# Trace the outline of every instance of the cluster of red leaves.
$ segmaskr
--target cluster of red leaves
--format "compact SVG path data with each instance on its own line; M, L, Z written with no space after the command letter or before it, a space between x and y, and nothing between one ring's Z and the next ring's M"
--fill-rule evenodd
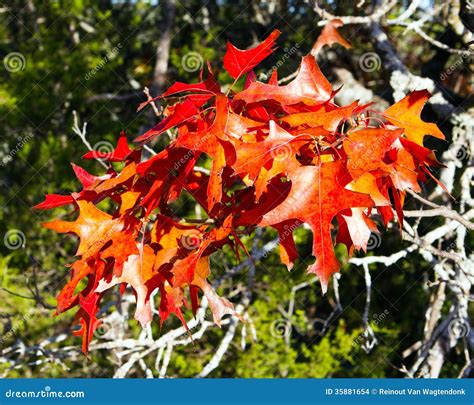
M173 312L185 324L182 307L198 310L200 290L207 298L216 323L226 314L236 314L231 303L217 295L208 281L210 255L227 244L237 252L245 248L240 238L258 226L271 226L279 232L281 261L290 269L298 255L291 232L304 222L312 229L315 261L307 270L319 277L324 293L331 277L340 267L334 252L335 243L345 243L350 254L356 249L366 250L371 232L377 232L374 216L379 216L386 227L396 211L399 222L403 217L402 207L407 190L420 191L419 182L427 179L428 167L438 164L432 151L423 146L424 135L444 138L437 126L421 120L420 113L429 96L426 91L415 91L380 114L356 102L346 106L337 106L333 100L335 92L312 56L304 57L295 78L288 84L279 86L276 69L266 84L257 80L253 68L272 52L279 32L275 30L267 39L253 49L242 51L228 43L223 66L236 81L246 75L244 90L234 93L233 86L224 94L209 65L197 84L175 83L156 99L168 100L163 120L135 140L142 144L173 128L177 129L177 137L164 150L147 160L143 160L141 146L130 150L123 132L116 148L112 153L90 152L83 158L99 158L109 162L122 162L123 170L116 170L112 164L105 175L97 177L74 165L73 169L83 186L82 190L69 196L49 195L36 209L48 209L72 203L79 216L72 222L57 220L43 225L60 233L73 233L80 238L76 261L71 265L71 279L57 297L58 313L79 306L75 321L79 328L75 333L83 336L83 349L86 353L94 331L101 322L96 318L102 296L118 284L121 294L128 285L134 289L137 303L135 318L144 325L152 321L151 294L158 289L160 298L159 313L162 323ZM208 220L198 224L174 217L170 206L184 192L188 192L207 214ZM335 25L329 24L316 47L341 41ZM210 175L195 168L202 153L212 160ZM110 214L102 211L95 206L105 199L110 199L114 208ZM79 282L87 279L87 286L79 291ZM337 233L334 239L330 232L337 222Z

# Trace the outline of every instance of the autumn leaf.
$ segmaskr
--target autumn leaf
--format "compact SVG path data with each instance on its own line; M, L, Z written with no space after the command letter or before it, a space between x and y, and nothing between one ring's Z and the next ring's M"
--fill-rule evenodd
M119 219L114 219L106 213L96 208L93 203L79 200L77 202L79 209L79 215L75 222L70 222L58 220L42 224L44 227L54 230L59 233L75 233L80 239L80 243L75 254L85 257L93 256L97 252L117 233L123 229L123 222Z
M332 275L339 271L340 265L335 253L335 244L343 243L351 256L356 250L367 251L370 235L396 218L403 223L403 208L407 191L420 192L422 183L430 179L429 167L440 167L433 151L422 144L426 135L444 139L436 124L421 121L420 115L430 93L424 91L413 92L381 114L373 110L372 103L362 105L355 101L347 105L337 105L331 85L311 55L303 57L298 72L288 84L280 86L276 68L267 83L257 80L258 64L273 52L279 31L274 31L260 44L249 50L241 50L228 43L223 66L235 80L247 73L242 91L229 88L225 95L209 66L201 72L197 83L176 82L160 95L140 105L139 110L157 99L167 105L158 124L134 140L141 145L131 150L123 131L112 151L89 151L83 158L108 161L105 174L95 175L73 164L80 191L68 195L50 194L33 208L42 210L70 205L77 216L74 221L56 220L43 224L46 228L75 235L80 239L74 259L68 266L70 277L57 297L57 314L77 307L74 334L82 337L85 354L100 322L97 316L102 299L115 287L122 294L129 289L136 296L135 318L143 327L153 321L152 299L160 300L157 306L161 325L172 313L187 327L188 308L196 315L202 297L206 298L217 326L225 315L240 317L229 300L219 296L213 287L211 259L213 253L225 248L240 260L242 253L249 254L245 239L257 227L272 227L278 232L280 261L291 271L299 255L292 233L306 223L313 234L312 253L316 261L307 270L318 276L325 294ZM347 48L349 44L338 33L341 22L334 19L325 26L312 51L337 43ZM175 208L180 197L196 204L204 219L186 218ZM173 140L168 144L161 142L156 154L143 153L143 144L173 129Z
M391 169L388 163L385 163L385 156L393 146L394 142L402 135L403 130L399 129L395 130L391 130L380 128L363 129L350 133L344 141L343 146L348 158L347 166L353 178L356 179L368 172L379 170L383 170L390 172Z
M260 225L274 225L289 220L296 219L309 225L313 234L313 254L317 261L308 268L308 272L316 274L320 279L323 292L326 292L331 275L339 271L340 266L334 252L334 246L330 232L334 217L343 210L355 207L371 207L375 204L368 195L351 191L344 188L348 178L342 161L323 163L320 167L312 166L304 166L299 168L289 176L291 180L291 190L284 202L263 216Z
M342 20L338 19L333 19L326 24L317 40L313 46L311 53L312 55L316 56L322 48L326 45L330 47L335 43L342 45L343 47L347 49L351 48L350 43L345 40L336 29L344 25Z
M158 96L140 104L137 111L141 111L145 107L151 103L158 100L169 97L175 97L180 96L190 100L196 106L202 105L212 97L222 92L219 84L212 73L210 67L208 67L208 78L198 83L194 83L190 84L177 81L170 86L165 92Z
M376 225L369 217L363 208L351 208L341 212L338 216L338 230L336 242L345 244L348 249L350 255L352 255L354 249L362 250L366 253L367 249L368 243L372 233L379 233Z
M329 131L336 131L336 130L340 123L351 118L358 106L356 101L348 106L342 107L332 106L328 104L324 104L315 111L290 114L282 118L281 121L286 123L292 127L304 126L307 127L321 127Z
M241 50L237 48L229 42L227 42L227 49L223 60L226 71L235 79L237 79L246 73L250 71L274 51L275 41L280 34L280 31L274 30L263 42L251 49L247 50Z
M228 140L230 139L226 135L226 130L228 118L228 107L226 98L223 96L216 97L216 109L214 122L208 128L195 132L185 131L181 133L176 143L177 146L185 147L203 152L212 158L213 164L209 181L208 190L208 208L210 212L215 204L221 201L222 191L222 173L226 164L231 164L235 157L235 153L233 145Z
M183 102L175 105L167 111L167 117L154 127L148 131L144 134L138 137L133 141L138 142L146 142L152 139L161 134L169 129L181 124L188 119L193 117L199 113L195 106L190 100L187 99Z
M226 314L236 316L242 319L240 315L234 310L234 306L226 299L222 297L219 297L213 288L206 280L210 276L209 261L209 257L202 257L197 264L192 284L197 286L202 290L208 301L212 312L214 321L216 325L220 326L222 317Z
M298 73L294 80L287 85L283 86L262 83L257 81L252 83L248 88L234 96L234 100L242 100L248 103L254 103L266 100L274 100L284 105L288 105L302 103L309 105L314 105L321 104L330 100L332 96L332 87L323 74L312 56L305 56L302 60Z
M70 204L74 202L74 198L72 196L68 196L56 194L48 194L43 202L36 205L32 207L33 209L40 210L46 210L59 207L65 205Z
M289 162L296 153L301 145L312 141L311 137L307 136L296 137L286 131L275 123L275 121L269 121L269 134L262 142L241 142L236 145L236 158L235 162L232 166L236 174L243 174L248 176L252 182L258 177L261 169L268 161L283 160L284 162L283 171L291 163Z
M96 315L98 311L101 295L93 293L84 297L80 295L79 304L80 308L75 317L75 324L79 325L79 328L72 333L77 336L82 336L83 343L82 344L82 350L84 354L88 354L88 349L94 333L97 328L101 325L101 321L97 319Z
M100 293L118 284L123 283L129 284L135 290L137 304L136 305L135 318L144 327L152 321L152 310L149 298L149 292L146 284L153 276L153 269L155 261L155 255L153 249L148 246L141 247L137 245L137 254L131 254L123 264L123 268L120 275L114 275L108 282L102 278L94 292Z
M411 93L401 100L384 111L383 116L392 124L405 130L405 134L408 139L419 145L423 146L423 141L425 136L428 135L441 139L445 139L443 134L435 124L423 121L420 116L424 106L430 97L430 93L425 90L419 90Z
M103 159L107 160L111 162L120 162L124 161L128 157L129 157L132 152L128 145L125 132L122 131L119 138L116 148L110 152L106 152L98 150L94 150L87 153L81 158L86 159Z

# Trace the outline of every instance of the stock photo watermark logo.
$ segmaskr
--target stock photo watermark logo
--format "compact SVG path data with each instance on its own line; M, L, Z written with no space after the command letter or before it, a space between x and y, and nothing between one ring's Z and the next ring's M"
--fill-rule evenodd
M460 57L455 60L448 68L447 70L442 73L441 72L440 79L442 80L446 80L450 76L463 64L465 60L469 58L472 55L468 52L464 52L466 53L462 53Z
M187 53L183 56L181 60L181 64L183 68L186 72L194 72L198 70L203 66L204 62L204 61L201 55L197 52L192 51Z
M292 156L293 155L293 151L289 144L285 144L285 145L280 146L271 150L270 154L272 159L281 160L286 160Z
M283 227L283 232L280 232L279 236L281 240L282 241L283 241L288 237L292 237L294 231L304 223L296 219L296 221L290 226L286 224Z
M367 52L363 54L362 54L359 59L359 67L365 72L372 72L377 71L380 69L382 62L380 57L377 53L373 52Z
M465 145L463 145L459 148L458 148L455 154L454 158L459 161L461 161L461 162L469 159L471 155L469 147Z
M469 144L457 144L456 147L448 150L449 158L462 164L470 159L472 155L472 152ZM474 124L467 123L463 120L460 125L455 126L453 129L453 139L456 140L465 135L466 139L471 139L474 135Z
M387 319L390 312L387 308L382 313L378 314L373 314L372 319L369 324L367 324L363 332L356 337L352 342L352 347L361 347L364 352L368 353L374 348L378 341L372 328L371 325L377 326Z
M280 339L288 339L291 334L292 330L292 326L290 321L282 318L279 318L272 323L270 330L271 335L275 338Z
M110 324L102 322L95 330L94 333L93 333L96 338L106 338L109 333L111 332L112 328Z
M189 250L192 250L197 249L200 245L202 241L202 237L200 232L196 230L191 230L188 234L184 235L181 236L180 241L183 247Z
M190 150L172 166L175 171L178 171L182 166L186 164L189 160L190 159L194 157L194 152L191 150Z
M111 142L105 141L100 141L95 144L94 144L91 152L93 157L98 160L104 160L104 155L107 154L112 153L115 149L113 144Z
M265 73L265 77L267 78L271 75L274 70L278 70L280 67L284 65L287 60L293 55L295 54L300 47L300 43L296 43L290 48L284 48L284 53L282 57Z
M46 386L41 390L36 391L32 390L24 390L18 391L10 389L5 392L5 398L16 398L20 399L27 398L85 398L85 391L58 391L52 390L51 386Z
M87 82L109 62L113 59L118 55L121 48L122 48L122 44L118 43L115 47L104 56L95 67L85 74L84 78Z
M12 229L12 230L7 231L4 236L3 242L5 247L11 250L16 250L22 248L24 248L26 244L26 237L24 233L20 230L16 229Z
M448 331L450 336L459 339L467 337L470 334L471 328L468 320L464 318L456 318L452 320L451 320L448 325Z
M373 250L378 248L381 245L382 239L381 235L376 233L371 233L367 243L367 251Z
M5 166L10 162L12 161L16 154L18 154L29 141L34 137L34 133L28 133L24 138L20 136L19 140L11 150L6 154L1 157L0 162L0 166L4 167Z
M6 55L3 60L4 66L7 71L11 73L15 73L24 70L26 66L26 59L24 55L22 53L18 52L11 52Z
M31 310L25 314L22 315L21 318L13 323L11 329L10 329L4 333L3 334L0 338L0 345L4 345L8 340L18 335L21 328L27 321L31 319L35 311Z

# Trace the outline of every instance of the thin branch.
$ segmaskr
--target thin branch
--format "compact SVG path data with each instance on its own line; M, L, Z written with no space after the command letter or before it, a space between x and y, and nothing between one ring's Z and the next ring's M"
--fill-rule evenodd
M404 211L404 217L436 217L440 216L451 219L455 220L465 227L470 230L474 230L474 223L467 220L460 215L456 212L451 210L446 207L440 207L429 210L416 210Z
M153 156L157 155L157 154L153 149L146 145L143 145L143 148L147 151Z
M158 108L153 100L153 98L150 93L150 91L148 87L145 87L143 91L147 98L147 103L148 101L153 110L156 117L159 117L161 114L159 108Z
M423 239L410 236L407 232L403 232L404 239L416 244L421 248L437 256L452 260L456 262L462 261L464 258L460 255L438 249L429 244Z
M159 378L165 378L167 369L170 361L173 350L173 344L170 342L167 347L164 356L162 365L159 374Z
M235 335L236 330L238 322L238 318L232 317L230 325L226 333L214 355L199 374L195 377L202 378L208 376L212 371L218 367L221 361L228 349ZM239 313L241 313L243 309L243 305L242 305L235 309Z
M396 18L387 20L387 23L392 24L399 24L399 23L404 21L411 17L411 16L417 9L422 1L423 0L412 0L406 10Z
M471 55L471 52L467 50L457 49L452 48L445 44L431 37L427 34L420 28L417 26L413 26L412 23L401 22L396 25L407 27L408 30L412 30L421 37L428 42L434 46L447 52L454 54L463 55L461 56L467 55L465 56Z
M336 16L328 12L324 8L320 7L317 1L313 1L313 8L316 13L320 16L323 21L318 22L318 25L326 25L330 20L338 19L342 21L344 25L351 24L369 24L373 22L378 21L390 11L398 2L397 0L392 0L388 1L383 1L379 8L378 6L371 15L363 16Z
M93 152L94 150L90 144L86 137L87 122L83 123L82 129L79 128L79 121L78 116L75 110L73 112L73 126L72 128L73 132L77 134L88 149L88 150ZM98 162L106 169L108 169L108 166L103 161L98 159Z
M130 100L135 99L139 100L141 98L140 94L135 92L120 94L112 93L107 93L97 94L87 98L87 102L104 101L126 101Z

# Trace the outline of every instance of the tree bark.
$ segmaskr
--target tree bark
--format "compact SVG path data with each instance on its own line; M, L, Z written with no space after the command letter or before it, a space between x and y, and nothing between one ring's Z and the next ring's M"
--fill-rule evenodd
M171 42L172 40L172 31L175 19L176 5L176 0L165 0L163 3L163 17L162 32L156 51L156 60L154 69L152 85L151 86L151 92L152 96L155 96L162 92L166 84L166 73L168 69Z

